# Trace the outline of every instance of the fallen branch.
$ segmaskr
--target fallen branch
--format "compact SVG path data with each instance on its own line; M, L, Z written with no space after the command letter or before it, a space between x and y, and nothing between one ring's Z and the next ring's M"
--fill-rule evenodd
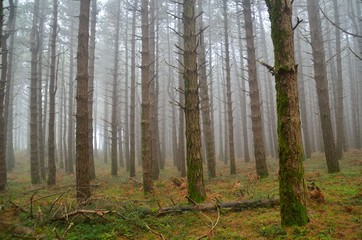
M157 216L160 216L168 214L185 212L190 211L216 211L218 208L233 211L239 211L258 208L270 208L278 205L279 204L279 200L271 199L267 199L269 200L248 201L234 202L227 202L215 204L216 203L211 203L192 205L180 205L163 208L158 209L157 214Z
M86 216L86 214L91 214L96 215L102 217L107 214L109 213L113 213L113 211L103 210L88 210L80 209L82 210L78 210L65 214L62 216L53 220L58 221L64 220L69 221L69 218L75 217L79 215L83 215Z

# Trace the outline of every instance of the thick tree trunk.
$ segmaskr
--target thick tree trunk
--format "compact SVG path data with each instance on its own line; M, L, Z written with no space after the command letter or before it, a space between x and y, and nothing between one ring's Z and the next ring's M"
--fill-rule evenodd
M56 44L58 25L58 4L57 0L53 0L53 18L52 25L51 48L51 63L50 68L51 74L50 72L49 93L49 109L48 138L48 177L47 184L51 186L56 184L56 176L55 153L55 106L56 84Z
M330 107L329 103L328 88L328 83L325 63L325 59L323 39L319 9L319 1L315 0L308 0L307 3L309 22L311 34L312 56L313 56L315 77L316 84L318 96L318 102L320 114L320 117L323 135L324 147L328 169L328 172L331 173L340 171L339 165L337 157L336 152L331 121Z
M39 49L38 42L36 37L38 32L37 27L38 22L39 6L39 0L35 0L34 5L33 17L33 21L31 33L30 37L31 65L30 95L30 157L31 179L32 184L36 184L40 183L39 161L38 159L39 155L38 148L38 140L37 123L38 119L37 98L38 77L37 70L38 57Z
M89 117L88 121L89 121L88 125L89 129L88 135L89 141L88 139L89 147L89 158L90 178L94 180L96 176L95 172L94 159L93 135L93 109L94 87L94 73L95 55L96 36L97 13L97 0L92 0L91 20L89 46L89 77L88 88L89 94L88 105Z
M199 98L198 94L197 65L196 25L195 0L184 0L183 18L184 30L183 34L184 42L184 64L183 75L185 90L185 109L186 131L187 166L188 194L190 198L197 202L203 202L206 197L203 175L203 170L201 154L201 142L200 119Z
M150 69L149 54L150 56L149 47L149 19L148 15L149 9L149 0L142 0L141 9L141 18L142 26L141 24L142 36L142 52L141 50L142 58L141 68L142 88L142 118L141 122L142 128L142 159L143 181L143 188L145 193L149 193L153 190L152 173L152 143L150 133L151 135L151 115L150 82Z
M199 51L198 58L200 69L200 86L201 110L203 130L204 141L206 146L206 156L208 171L208 175L210 179L216 177L215 162L215 148L213 130L211 123L210 110L210 104L208 84L207 78L206 65L206 56L204 36L203 32L204 30L202 14L199 20L199 33L200 31L199 40ZM201 14L203 9L202 4L203 0L198 0L198 10Z
M91 196L90 185L89 164L88 133L89 129L88 124L89 115L88 106L88 82L89 78L88 73L88 57L89 29L90 0L81 0L80 3L79 29L78 34L77 70L77 98L76 96L77 103L76 126L76 180L77 198L79 201L83 201L87 199Z
M259 87L257 77L256 60L255 53L254 38L252 20L251 8L251 4L250 0L243 0L243 10L245 22L245 26L247 47L248 58L247 58L249 78L250 91L251 105L251 112L252 126L254 146L254 150L256 165L256 169L258 176L262 178L268 176L268 171L266 161L265 151L264 147L263 128L261 117L261 105L259 95Z
M303 157L302 148L301 123L298 102L297 69L294 59L294 33L292 27L292 6L291 1L275 0L266 0L268 6L272 32L271 33L274 46L274 54L275 64L273 71L275 75L277 98L278 131L279 171L279 189L281 213L281 222L283 226L304 225L308 223L308 218L306 208L306 192L304 181L304 173L302 161Z

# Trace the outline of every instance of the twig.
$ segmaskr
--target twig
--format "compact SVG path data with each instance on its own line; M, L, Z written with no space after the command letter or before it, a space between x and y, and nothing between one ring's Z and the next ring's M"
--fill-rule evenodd
M131 177L129 177L129 180L131 180L138 184L142 185L142 183L136 179Z
M188 196L186 194L185 198L187 198L193 205L197 206L198 204L192 199Z
M162 239L165 240L165 239L161 233L159 233L152 229L146 224L146 228L153 233L158 236Z
M57 201L59 201L59 200L65 193L69 191L69 189L68 189L61 194L61 195L56 198L51 207L49 210L49 212L50 214L52 210Z

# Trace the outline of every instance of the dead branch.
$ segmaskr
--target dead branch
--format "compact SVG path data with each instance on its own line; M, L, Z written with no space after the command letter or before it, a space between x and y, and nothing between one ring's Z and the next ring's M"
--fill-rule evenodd
M146 224L146 228L154 234L161 238L161 239L165 240L165 239L161 233L159 233L156 231L152 229Z
M87 214L97 215L98 216L102 217L107 214L112 213L115 211L103 210L91 210L79 209L81 210L72 211L74 212L67 213L62 216L58 218L54 219L54 221L62 221L64 220L69 221L70 218L75 217L79 215L83 215L87 217L88 217Z
M273 199L268 199L266 200L248 201L230 202L226 202L217 204L213 203L186 205L178 205L164 208L160 208L157 212L156 216L162 216L168 214L178 213L190 211L214 211L218 209L218 208L233 211L241 211L250 209L261 208L270 208L275 206L279 204L279 200Z

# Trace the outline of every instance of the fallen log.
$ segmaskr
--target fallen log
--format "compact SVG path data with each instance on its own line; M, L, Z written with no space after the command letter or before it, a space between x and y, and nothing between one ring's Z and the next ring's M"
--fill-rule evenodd
M215 211L218 209L224 209L232 211L239 211L251 209L262 208L270 208L278 205L280 200L274 199L266 199L268 200L246 201L233 202L215 203L198 204L190 205L177 205L163 208L159 208L156 215L160 216L168 214L185 212L190 211Z

